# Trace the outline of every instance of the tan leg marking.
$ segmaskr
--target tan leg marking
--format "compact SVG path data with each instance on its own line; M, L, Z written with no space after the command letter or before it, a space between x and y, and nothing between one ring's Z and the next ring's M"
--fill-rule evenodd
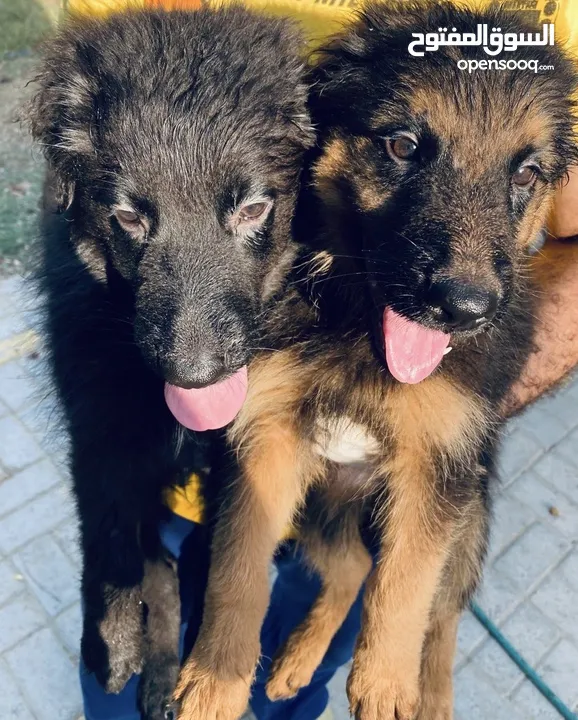
M421 705L417 720L453 720L453 668L459 619L465 604L478 584L482 574L482 563L487 536L488 512L481 499L477 497L464 508L454 535L452 550L445 567L441 584L432 609L430 625L424 646L421 681Z
M240 459L242 475L234 488L227 507L221 514L216 527L212 550L213 555L206 595L203 623L196 643L182 670L175 696L181 703L180 719L185 720L236 720L245 710L255 669L260 653L260 632L269 601L268 569L277 545L302 500L309 481L314 475L315 465L306 449L300 445L287 402L295 381L286 365L288 357L278 352L250 370L249 396L233 431L241 452Z
M430 528L411 517L417 510L411 502L396 502L397 508L394 518L390 520L398 529L387 533L386 550L376 569L370 577L366 591L362 629L357 645L352 671L348 683L348 693L352 715L358 720L412 720L418 708L419 696L420 662L424 637L428 627L429 612L446 557L448 545L448 528L441 532L436 544L429 536Z
M483 424L484 415L476 400L441 377L435 377L416 386L403 386L392 400L390 412L396 447L391 459L381 470L388 483L388 498L382 519L381 558L368 581L364 605L364 615L348 686L351 711L356 720L413 720L419 708L421 660L424 639L429 626L429 617L451 546L453 534L459 525L457 511L438 494L440 478L435 475L433 452L440 449L456 457L470 449L470 439Z
M425 641L423 657L421 685L422 689L421 704L417 720L453 720L453 666L460 613L455 612L446 616L434 616Z
M306 544L307 558L322 577L322 589L309 614L301 624L291 635L273 663L271 674L266 690L271 701L293 697L301 688L309 684L314 673L321 663L335 635L343 623L358 595L364 581L371 569L372 561L356 528L340 547L324 543L320 537Z

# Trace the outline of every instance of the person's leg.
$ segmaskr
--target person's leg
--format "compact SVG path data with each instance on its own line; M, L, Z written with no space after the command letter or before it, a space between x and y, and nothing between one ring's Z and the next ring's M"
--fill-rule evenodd
M262 632L262 661L252 693L251 706L258 720L315 720L324 712L328 702L327 684L339 668L351 659L356 637L359 631L361 614L361 596L357 599L347 618L334 639L320 667L314 675L311 684L290 701L273 703L265 695L265 687L274 654L289 635L306 616L319 592L320 586L319 579L306 568L298 553L289 548L279 554L277 561L278 576L273 590L270 607ZM192 647L202 616L202 604L208 564L208 554L205 529L175 515L161 530L164 545L178 558L182 612L181 653ZM81 682L86 720L141 720L137 707L138 676L133 676L119 695L107 694L92 675L85 673L81 667Z
M205 528L173 514L161 531L162 543L178 560L181 603L181 654L185 647L190 648L199 626L202 614L202 604L206 582L208 555ZM80 672L80 680L84 704L84 712L86 720L141 720L137 706L137 692L139 676L133 676L119 694L107 694L99 684L93 674L88 674L81 665Z
M266 696L265 688L274 655L290 634L305 618L320 590L320 580L306 566L299 554L289 547L281 552L277 559L278 575L274 585L269 610L261 635L262 656L251 698L251 707L258 720L315 720L322 715L328 704L327 684L339 668L351 659L361 620L361 593L330 646L321 665L315 673L310 684L290 700L272 703Z

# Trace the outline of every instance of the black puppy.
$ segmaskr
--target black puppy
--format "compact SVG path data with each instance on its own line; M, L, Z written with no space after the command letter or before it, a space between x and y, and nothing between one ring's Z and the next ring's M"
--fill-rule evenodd
M143 672L140 699L145 718L161 718L178 672L178 588L172 560L160 545L158 528L163 516L162 494L189 463L197 464L198 436L184 431L174 416L193 429L220 428L234 415L245 395L245 365L256 344L258 319L281 285L294 256L290 227L303 152L312 142L299 54L301 38L288 21L267 19L238 8L219 11L121 13L102 19L70 18L47 48L29 115L34 136L43 146L50 167L45 205L40 283L45 298L47 343L55 385L72 442L71 469L80 520L83 558L82 595L84 610L82 660L109 692L119 692L133 673Z

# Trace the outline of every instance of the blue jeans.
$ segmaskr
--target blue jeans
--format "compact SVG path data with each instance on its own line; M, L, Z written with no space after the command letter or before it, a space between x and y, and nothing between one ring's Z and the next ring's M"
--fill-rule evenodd
M315 673L309 686L303 689L291 700L272 703L265 695L265 686L273 657L279 647L307 614L320 590L319 578L306 569L295 549L287 544L276 557L278 576L273 589L270 606L262 631L262 660L252 692L251 707L258 720L316 720L324 711L328 703L327 683L339 668L350 660L360 626L361 610L361 593L334 639L321 665ZM201 621L206 567L199 567L199 557L206 557L204 528L173 514L171 519L162 529L163 542L178 560L182 602L181 654L187 653ZM81 668L80 678L84 701L85 720L140 720L136 699L138 677L134 675L119 695L107 694L93 676Z

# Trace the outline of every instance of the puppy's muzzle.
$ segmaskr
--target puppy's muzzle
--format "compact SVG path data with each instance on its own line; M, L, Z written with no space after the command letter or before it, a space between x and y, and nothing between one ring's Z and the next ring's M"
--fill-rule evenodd
M161 363L161 372L165 380L170 384L187 389L207 387L214 384L239 368L228 366L222 355L208 351L199 351L193 357L167 360Z
M427 300L432 309L435 319L453 331L462 331L475 329L490 321L495 316L498 306L498 295L485 287L466 283L455 279L445 279L434 282L428 291Z

